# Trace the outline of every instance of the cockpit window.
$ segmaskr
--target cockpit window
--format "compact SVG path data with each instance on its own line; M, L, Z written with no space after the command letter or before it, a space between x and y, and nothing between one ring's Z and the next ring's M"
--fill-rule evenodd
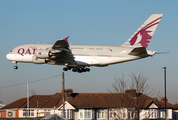
M13 50L9 51L12 52L12 51Z

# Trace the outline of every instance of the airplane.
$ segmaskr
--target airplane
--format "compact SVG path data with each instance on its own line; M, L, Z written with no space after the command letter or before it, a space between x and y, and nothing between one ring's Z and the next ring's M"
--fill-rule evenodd
M29 44L21 45L16 47L10 52L6 55L6 58L11 61L15 64L14 69L18 69L17 63L20 62L31 63L40 64L44 64L61 65L66 66L62 69L65 71L71 70L74 72L78 72L80 73L85 72L89 72L90 70L89 66L93 66L102 67L114 64L126 62L144 58L147 57L152 56L156 54L156 51L150 50L146 50L147 47L159 23L161 19L163 14L152 14L137 30L125 43L119 46L94 45L70 45L68 44L68 40L69 36L63 39L59 40L56 41L55 44Z

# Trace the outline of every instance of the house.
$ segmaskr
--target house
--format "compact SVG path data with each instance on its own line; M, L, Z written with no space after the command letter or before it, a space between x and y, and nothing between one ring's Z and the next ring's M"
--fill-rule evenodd
M173 114L173 118L174 120L178 120L178 104L176 104L174 105Z
M140 120L145 119L157 119L165 117L164 104L165 103L164 98L160 101L155 98L152 98L144 94L138 93L133 89L126 90L125 93L73 93L73 89L65 89L65 100L64 105L65 113L65 117L71 120L80 120L78 119L87 120L103 120L120 119L124 119L131 118L129 119L139 118ZM56 93L52 95L34 95L29 98L29 111L27 105L27 98L22 98L11 103L5 106L0 109L1 114L0 118L32 118L43 117L52 114L57 114L64 117L63 108L63 100L62 93ZM168 119L172 119L172 115L174 106L166 101L167 105L167 110L166 115Z

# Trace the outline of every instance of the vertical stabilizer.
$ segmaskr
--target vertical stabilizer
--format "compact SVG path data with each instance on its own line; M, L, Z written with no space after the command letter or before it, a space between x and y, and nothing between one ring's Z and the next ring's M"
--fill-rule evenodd
M148 45L158 25L161 19L163 14L154 14L150 16L137 30L123 45L123 46L132 47L143 47L147 48Z

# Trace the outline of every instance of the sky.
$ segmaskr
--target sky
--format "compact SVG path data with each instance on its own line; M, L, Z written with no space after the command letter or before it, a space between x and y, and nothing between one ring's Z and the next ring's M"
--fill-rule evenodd
M147 48L149 50L154 50L158 52L173 52L169 54L161 54L146 58L134 61L119 64L111 65L107 67L90 67L91 71L86 73L73 73L72 71L64 72L65 76L65 88L73 89L73 92L78 93L109 93L108 89L112 89L112 83L114 79L121 78L123 74L126 80L130 78L128 77L134 73L137 75L142 72L148 79L147 83L150 84L150 88L155 90L155 94L159 91L161 96L164 96L164 72L162 67L166 67L167 89L167 93L168 101L173 104L178 103L178 86L178 54L177 56L178 48L177 46L178 42L177 36L178 20L178 1L174 0L170 1L162 0L137 0L133 1L129 0L92 0L88 1L78 0L32 0L1 0L0 3L0 61L0 100L2 100L4 104L8 104L18 99L26 97L27 92L27 81L30 82L29 87L30 95L34 90L37 95L51 95L62 91L62 78L63 66L51 65L38 65L31 63L18 63L19 70L13 70L14 63L6 59L6 54L19 45L33 43L49 43L54 44L57 40L70 36L68 40L70 44L106 45L122 45L140 26L151 14L164 14Z

